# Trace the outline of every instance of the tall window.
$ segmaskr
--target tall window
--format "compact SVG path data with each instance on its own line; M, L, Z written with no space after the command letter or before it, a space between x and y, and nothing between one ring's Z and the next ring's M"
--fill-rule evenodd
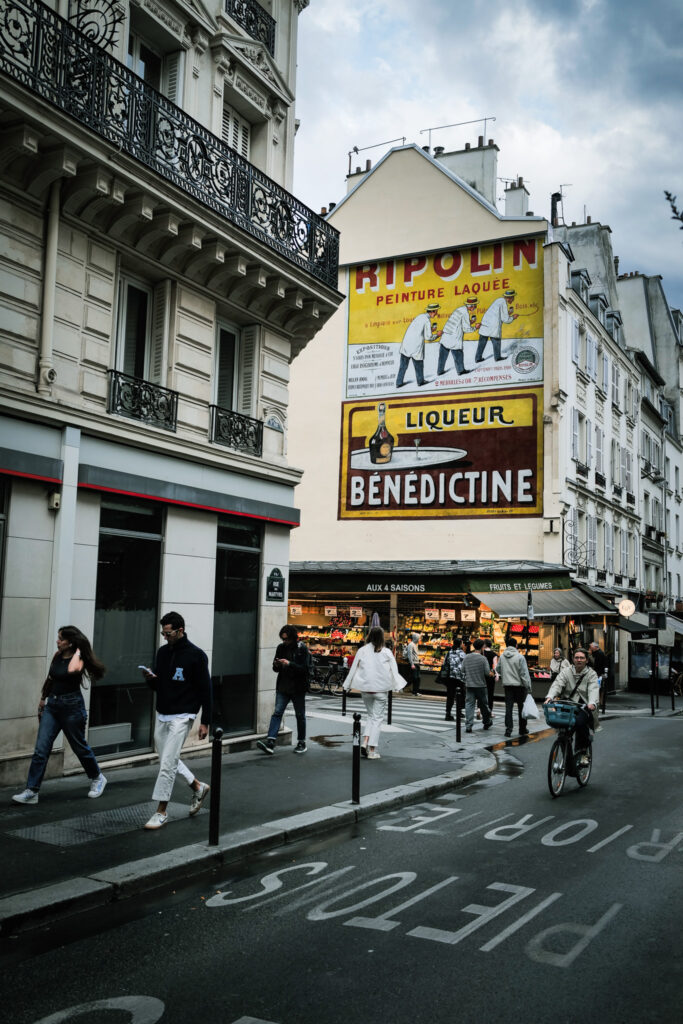
M218 330L216 353L215 382L215 404L223 409L232 410L236 407L237 393L237 376L239 337L236 331L230 328L221 326Z
M121 751L146 750L151 747L153 695L141 676L138 665L151 665L158 647L159 590L163 524L163 507L155 502L103 501L101 508L94 636L94 648L107 666L106 676L93 687L90 709L90 737L93 748L100 754L113 754Z
M131 31L128 42L127 67L146 82L145 83L160 92L175 104L182 105L184 58L184 51L179 49L167 53L165 44L156 44Z
M222 122L222 137L224 141L246 159L250 157L251 124L228 104L224 102Z
M214 721L230 733L251 732L255 726L258 615L261 556L261 529L259 525L233 517L218 517L212 668L212 678L214 689Z
M167 338L170 312L170 281L166 280L154 286L141 280L123 274L120 281L119 292L116 369L136 378L150 380L156 383L163 383L165 346Z

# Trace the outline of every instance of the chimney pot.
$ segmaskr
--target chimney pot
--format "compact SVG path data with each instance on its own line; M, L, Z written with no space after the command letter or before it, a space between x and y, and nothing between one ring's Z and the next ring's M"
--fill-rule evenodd
M437 157L441 156L444 152L445 147L441 146L437 146L434 150L434 156Z
M575 227L576 225L576 221L572 221L571 224L572 227Z
M532 211L527 211L526 216L534 216L534 212Z
M615 274L618 275L619 273L619 258L618 256L614 256L614 266Z
M429 154L430 153L430 149L429 145L425 145L427 146L423 146L422 149L425 153Z
M357 166L355 170L356 175L361 173L361 169L360 166Z
M366 172L370 171L372 166L371 161L371 159L367 159L366 162L366 169L365 167Z
M518 178L518 187L523 187L523 177L520 175Z
M488 144L489 146L493 146L494 145L494 141L492 138L488 140Z
M333 212L332 211L336 206L336 202L330 202L329 205L329 212Z
M465 145L465 150L470 150L471 148L471 146L469 142L466 142Z
M589 226L592 222L591 216L587 216L586 221L586 222Z
M323 206L321 209L320 214L321 216L325 216L327 213L327 208Z
M484 137L480 135L478 138L478 147L481 148L483 147L484 139Z

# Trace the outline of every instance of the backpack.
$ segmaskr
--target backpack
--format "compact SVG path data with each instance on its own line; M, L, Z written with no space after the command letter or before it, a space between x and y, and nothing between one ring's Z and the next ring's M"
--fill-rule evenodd
M310 677L313 661L310 651L306 645L301 641L298 642L298 647L300 651L304 652L304 667L307 681Z

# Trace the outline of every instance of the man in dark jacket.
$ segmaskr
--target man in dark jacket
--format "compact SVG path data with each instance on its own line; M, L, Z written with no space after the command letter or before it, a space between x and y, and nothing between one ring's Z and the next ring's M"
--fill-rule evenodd
M285 709L291 700L295 711L297 727L297 744L293 751L298 754L306 752L306 736L305 695L308 687L309 653L305 645L299 641L296 627L289 625L284 625L280 632L281 643L278 645L273 663L273 669L277 674L275 707L271 719L266 739L257 741L257 746L266 753L271 755L275 753L276 739Z
M166 808L171 796L176 774L179 770L190 784L193 791L190 816L198 812L209 790L209 786L198 781L180 759L180 751L201 708L201 722L198 732L199 740L206 739L211 718L212 704L212 689L206 653L190 642L185 633L185 621L178 612L169 612L160 619L162 637L167 643L157 651L154 672L141 666L146 682L156 693L156 712L155 743L160 763L159 771L152 798L158 801L157 810L145 825L145 829L158 829L167 822Z
M466 655L462 663L462 670L464 675L466 691L466 732L471 733L473 729L475 710L475 704L479 707L484 724L484 730L488 730L492 724L492 718L487 699L487 685L490 674L489 663L482 653L484 643L483 639L476 639L473 644L474 650Z

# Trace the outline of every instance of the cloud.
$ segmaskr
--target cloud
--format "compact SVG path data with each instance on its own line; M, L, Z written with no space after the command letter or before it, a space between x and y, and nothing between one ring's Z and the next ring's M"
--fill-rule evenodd
M315 0L299 21L300 33L297 111L302 120L296 148L295 193L316 209L344 196L349 151L355 146L364 151L352 157L352 167L378 160L389 147L367 148L403 136L419 145L427 144L426 128L494 116L497 120L432 132L432 144L456 150L484 133L500 146L498 173L507 179L522 173L531 188L531 209L548 216L551 192L570 182L564 205L566 220L584 221L584 212L610 226L623 268L664 274L667 293L674 305L683 306L683 246L663 197L664 188L683 196L683 142L679 130L683 97L680 69L683 52L683 8L672 0L661 0L648 19L639 0L530 0L507 7L491 0L472 0L465 9L446 0L424 0L418 5L401 0L349 0L341 6L336 0Z

